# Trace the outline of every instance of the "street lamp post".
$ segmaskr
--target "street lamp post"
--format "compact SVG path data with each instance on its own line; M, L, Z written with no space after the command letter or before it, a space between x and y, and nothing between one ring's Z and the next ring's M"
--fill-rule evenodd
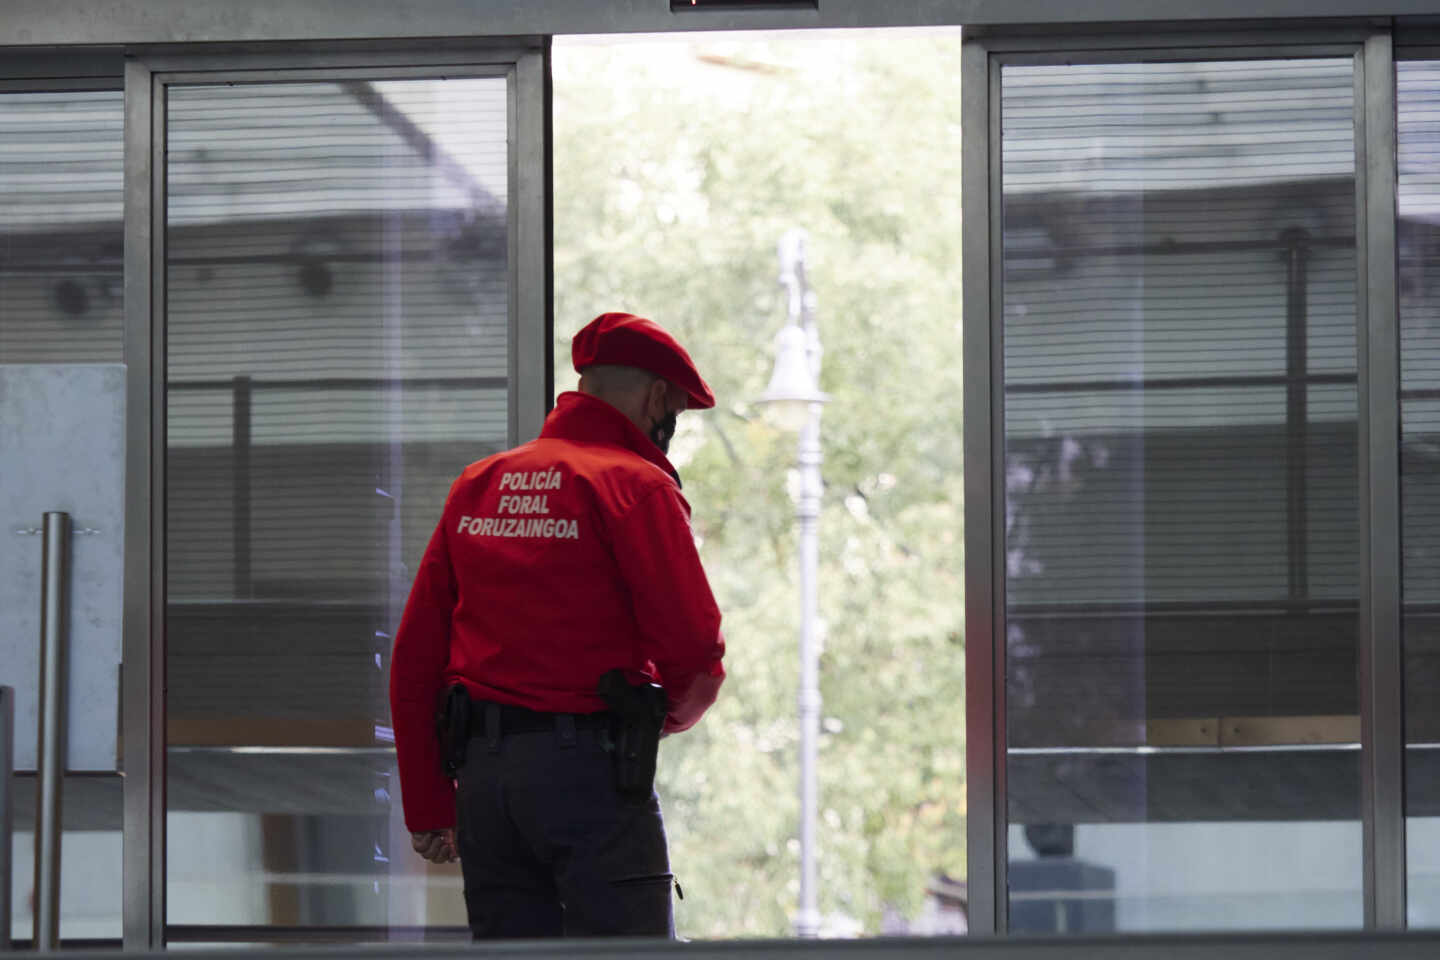
M817 760L821 705L817 627L818 524L821 501L821 468L820 422L823 403L829 398L818 389L821 349L814 312L815 294L807 288L805 272L805 233L797 229L786 232L779 245L780 281L788 293L787 323L776 337L776 365L768 388L759 399L771 407L778 425L799 434L797 453L799 482L796 510L799 534L800 634L800 681L798 699L801 742L800 757L800 904L795 920L796 935L808 938L818 936L820 924L816 877Z

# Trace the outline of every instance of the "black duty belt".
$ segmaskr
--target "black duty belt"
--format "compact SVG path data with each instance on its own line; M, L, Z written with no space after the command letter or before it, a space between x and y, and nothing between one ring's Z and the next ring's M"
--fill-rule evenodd
M586 714L571 714L536 711L517 706L476 700L471 704L469 731L472 737L489 736L496 732L487 729L487 717L498 718L498 734L502 736L517 733L554 731L564 717L573 722L576 729L609 729L615 716L610 711L603 711Z

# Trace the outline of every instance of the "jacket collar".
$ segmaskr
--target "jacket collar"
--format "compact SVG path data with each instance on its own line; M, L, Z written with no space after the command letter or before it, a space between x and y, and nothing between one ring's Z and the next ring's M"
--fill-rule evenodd
M541 438L553 438L584 443L598 443L622 447L638 455L661 469L680 485L679 474L663 452L620 411L601 399L575 391L566 391L559 396L554 408L547 417L540 434Z

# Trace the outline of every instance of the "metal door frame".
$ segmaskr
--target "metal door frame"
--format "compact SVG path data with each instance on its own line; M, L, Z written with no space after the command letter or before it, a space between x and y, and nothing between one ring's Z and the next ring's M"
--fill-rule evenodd
M1388 930L1404 928L1405 874L1402 668L1399 629L1398 343L1395 230L1395 78L1389 25L1302 25L1296 30L1278 22L1248 30L1207 29L1168 33L1082 29L980 30L966 35L962 53L964 250L966 535L967 762L970 929L976 933L1006 933L1007 924L1006 661L1004 402L1001 140L1001 68L1007 64L1263 59L1346 55L1354 57L1357 263L1357 358L1359 441L1360 632L1358 646L1362 761L1363 881L1366 928Z
M509 357L509 438L512 443L537 435L552 396L549 332L551 322L549 42L541 40L529 43L430 44L421 49L319 50L312 47L246 52L140 52L126 60L125 287L126 356L128 361L125 658L123 725L126 764L124 854L125 871L124 948L130 950L162 947L166 929L166 436L166 265L167 261L166 130L168 91L172 86L219 82L258 83L305 80L505 77L508 83Z

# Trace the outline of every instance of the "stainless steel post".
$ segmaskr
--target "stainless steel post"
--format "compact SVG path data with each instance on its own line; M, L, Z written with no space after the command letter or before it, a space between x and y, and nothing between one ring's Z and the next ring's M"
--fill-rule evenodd
M37 950L48 951L58 947L61 834L61 788L65 762L65 675L68 628L71 521L67 512L45 512L43 531L41 638L41 665L37 762L37 798L35 823L34 908L34 942Z
M14 733L14 689L7 686L0 686L0 953L11 949L13 801Z

